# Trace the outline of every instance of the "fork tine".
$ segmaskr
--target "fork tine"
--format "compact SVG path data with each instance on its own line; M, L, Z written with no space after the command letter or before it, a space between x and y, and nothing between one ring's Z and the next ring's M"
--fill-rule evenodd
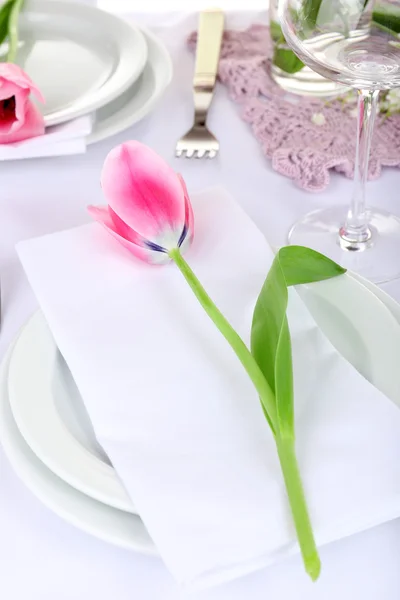
M212 133L208 130L206 126L202 126L194 125L184 136L177 141L175 151L177 158L184 156L189 159L193 157L198 159L207 158L213 158L217 155L219 148L219 143Z

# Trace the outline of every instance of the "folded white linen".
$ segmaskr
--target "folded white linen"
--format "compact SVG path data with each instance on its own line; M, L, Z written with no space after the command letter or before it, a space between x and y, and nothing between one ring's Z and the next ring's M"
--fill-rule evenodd
M157 545L165 563L179 583L192 590L231 579L273 563L298 549L274 442L253 386L230 347L202 310L174 264L161 267L149 266L135 259L96 224L91 224L18 244L18 252L47 321L79 387L97 435ZM317 543L331 541L400 515L400 411L340 356L318 328L295 291L291 289L288 313L293 345L297 451ZM261 233L235 202L221 188L193 196L196 238L186 258L215 302L248 344L254 303L274 256Z
M61 124L48 127L43 135L9 144L0 144L0 161L44 157L76 154L80 154L86 152L86 138L91 133L93 121L93 115L86 115Z

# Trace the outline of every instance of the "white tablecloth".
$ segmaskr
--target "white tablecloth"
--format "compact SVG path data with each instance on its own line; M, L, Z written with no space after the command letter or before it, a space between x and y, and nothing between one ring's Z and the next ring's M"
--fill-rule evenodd
M213 161L178 160L173 157L176 139L188 128L192 117L191 82L194 58L185 50L184 39L196 25L196 16L169 15L138 18L141 22L151 26L166 42L173 56L175 73L171 87L154 113L127 132L90 148L85 156L24 161L0 165L0 270L3 310L0 344L1 357L20 326L38 306L15 255L14 245L20 240L81 224L88 220L85 206L103 202L99 181L100 168L108 151L123 140L136 138L152 146L183 174L191 191L222 183L241 204L262 230L272 245L283 245L289 225L307 210L335 204L347 204L352 183L340 176L333 176L330 187L323 194L311 195L298 189L288 180L273 172L245 123L240 120L237 107L229 101L225 89L219 86L210 116L210 125L221 143L220 157ZM97 540L65 523L42 506L15 476L0 447L0 597L10 600L184 600L185 596L177 588L159 560L140 556ZM398 600L400 596L400 519L322 548L323 571L319 582L313 585L305 576L299 556L232 584L192 598L196 600L262 600L270 598L276 600ZM378 181L368 184L370 202L400 215L399 187L400 172L389 168ZM256 15L238 14L228 19L228 26L248 25ZM386 290L400 301L400 281L386 285Z

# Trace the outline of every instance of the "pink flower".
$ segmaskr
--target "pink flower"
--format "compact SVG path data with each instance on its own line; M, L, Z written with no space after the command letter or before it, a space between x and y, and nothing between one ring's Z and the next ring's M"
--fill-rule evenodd
M43 117L37 108L32 102L30 95L32 93L42 102L44 102L43 96L29 77L18 65L10 63L0 63L0 144L4 144L16 142L43 134L45 129Z
M106 158L102 171L101 182L104 194L108 202L108 207L88 207L89 213L99 222L120 242L137 257L147 262L158 264L169 262L168 251L179 247L183 252L190 244L193 237L193 213L184 180L170 168L164 160L148 147L136 141L129 141L113 149Z

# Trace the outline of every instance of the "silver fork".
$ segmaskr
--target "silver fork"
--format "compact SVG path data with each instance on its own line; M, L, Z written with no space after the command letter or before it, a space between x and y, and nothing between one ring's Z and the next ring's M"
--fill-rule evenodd
M218 68L224 21L223 11L218 10L207 10L200 14L197 44L195 73L193 83L194 106L195 110L193 127L176 143L176 157L183 156L201 158L205 157L214 158L219 150L219 142L206 126L207 114L212 101Z

